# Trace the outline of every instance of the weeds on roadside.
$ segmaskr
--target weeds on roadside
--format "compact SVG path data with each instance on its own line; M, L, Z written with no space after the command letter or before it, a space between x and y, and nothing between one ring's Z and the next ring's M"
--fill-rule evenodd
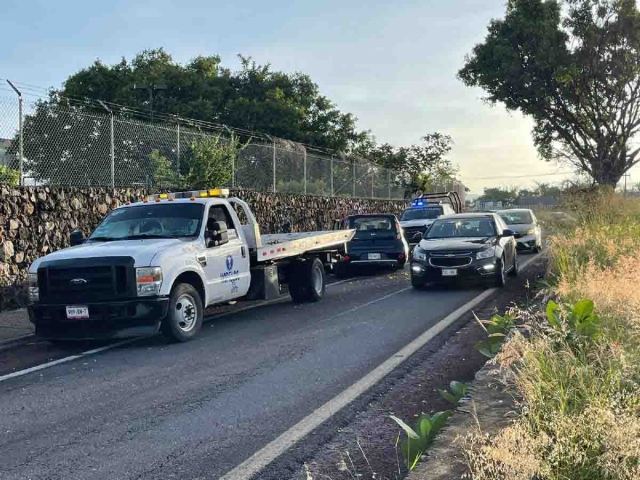
M438 391L443 398L450 403L455 406L466 396L467 390L467 385L463 383L456 381L452 381L450 384L450 391L438 389Z
M572 231L563 231L550 240L550 273L555 276L555 282L547 293L558 300L548 302L545 309L527 320L529 339L516 331L495 358L497 363L515 374L510 376L521 401L521 416L493 438L479 434L468 436L465 453L473 480L514 480L518 479L555 480L632 480L640 478L640 287L640 201L623 201L618 197L599 194L580 203L574 198L573 211L578 217L579 225Z
M438 432L442 429L452 412L448 411L438 412L431 416L425 415L418 418L415 430L404 422L404 421L393 415L390 418L394 420L402 429L405 432L406 436L401 445L401 449L405 459L408 469L412 471L428 448L433 442Z

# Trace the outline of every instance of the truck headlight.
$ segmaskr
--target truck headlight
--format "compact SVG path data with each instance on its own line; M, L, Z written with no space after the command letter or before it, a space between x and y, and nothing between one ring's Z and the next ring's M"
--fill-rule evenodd
M414 259L422 261L426 261L427 257L427 256L426 252L418 247L415 247L413 251L413 255Z
M535 230L534 229L530 229L525 232L526 235L531 235L535 234Z
M137 268L136 273L137 295L140 296L154 296L159 295L163 279L161 267L145 267L143 268Z
M37 273L29 273L28 277L29 285L29 298L31 302L35 302L39 301L39 294L38 277Z
M486 249L479 251L476 255L477 259L483 259L490 258L495 256L495 246L493 246Z

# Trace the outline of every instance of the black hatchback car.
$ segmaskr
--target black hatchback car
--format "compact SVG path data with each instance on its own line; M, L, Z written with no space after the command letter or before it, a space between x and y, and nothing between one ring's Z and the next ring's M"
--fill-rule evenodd
M336 267L336 275L345 277L353 267L362 266L385 266L393 268L403 268L408 258L409 249L398 220L394 214L366 214L364 215L351 215L337 222L336 229L356 229L355 235L349 244L345 255Z
M509 229L499 215L492 213L464 213L441 217L432 224L423 239L413 251L411 261L411 284L416 288L424 287L428 284L459 280L478 280L502 287L506 281L506 275L518 275L517 249L513 231Z

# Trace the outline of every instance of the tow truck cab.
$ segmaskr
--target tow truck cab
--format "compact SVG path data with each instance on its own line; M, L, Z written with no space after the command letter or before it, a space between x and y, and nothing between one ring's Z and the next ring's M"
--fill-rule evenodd
M72 246L36 260L29 269L30 317L39 336L55 340L109 338L151 335L161 331L172 341L187 341L201 329L205 307L241 299L268 300L288 291L295 302L318 301L323 297L325 286L324 265L340 254L354 231L300 233L296 234L261 235L258 224L248 204L237 198L229 198L226 190L212 189L150 196L146 200L115 208L86 240L78 231L72 235Z

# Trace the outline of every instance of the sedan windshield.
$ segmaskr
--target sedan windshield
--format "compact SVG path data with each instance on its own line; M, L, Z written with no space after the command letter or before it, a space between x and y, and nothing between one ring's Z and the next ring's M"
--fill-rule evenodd
M168 238L191 237L198 235L203 216L204 205L196 203L175 203L173 204L153 204L129 207L114 210L108 215L91 236L88 240L101 241L152 238Z
M533 224L533 220L531 214L526 211L516 211L512 212L501 212L500 215L507 225Z
M438 220L432 224L431 228L428 230L426 239L444 238L454 238L487 237L495 236L495 228L493 222L490 218L457 218L455 219L446 219Z
M442 214L442 210L439 206L435 208L413 209L408 209L403 212L400 219L402 221L416 220L429 219L435 219Z

